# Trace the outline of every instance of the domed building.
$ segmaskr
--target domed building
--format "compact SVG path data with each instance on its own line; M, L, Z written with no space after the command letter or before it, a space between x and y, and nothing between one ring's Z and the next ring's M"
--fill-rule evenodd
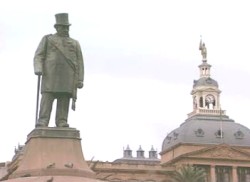
M196 166L205 170L206 174L206 178L204 182L250 182L250 130L246 127L236 122L227 115L225 110L222 110L220 104L220 91L218 82L212 78L210 73L211 67L206 58L206 51L203 55L202 63L198 66L200 74L198 80L194 80L193 84L193 88L191 92L192 99L193 111L189 113L187 118L180 126L169 133L162 142L161 158L159 160L157 152L152 146L148 153L148 157L144 156L144 151L140 145L134 158L133 152L128 145L123 151L123 157L112 162L90 161L86 161L88 165L84 168L93 171L95 175L95 179L100 180L114 182L171 182L171 174L181 166L186 164L190 164ZM0 174L0 181L9 177L12 173L14 174L20 170L19 164L25 159L22 152L17 152L12 161L8 165L0 164ZM28 146L23 146L24 150Z
M222 110L220 106L220 92L218 82L211 78L210 72L211 66L207 63L207 59L203 59L201 65L199 65L200 77L198 80L194 80L193 87L191 93L193 100L193 111L188 114L188 118L177 128L167 135L162 144L161 159L161 164L164 166L177 166L181 164L190 164L198 166L206 170L207 176L206 182L246 182L250 181L250 131L247 127L235 122L227 116L225 110Z
M149 159L142 157L132 157L130 148L128 146L124 151L124 158L118 159L111 163L100 163L96 165L94 170L99 174L100 179L104 178L110 181L119 181L140 182L144 181L157 182L171 182L171 173L183 165L190 164L204 169L206 173L206 177L205 182L250 182L250 130L246 127L236 122L227 115L225 110L222 110L220 104L220 91L218 82L212 78L210 73L211 67L207 60L206 56L203 55L202 63L198 66L200 74L198 80L194 80L191 93L193 100L193 111L189 113L187 118L182 124L167 135L162 143L161 158L157 163L157 158ZM141 146L136 153L142 151Z

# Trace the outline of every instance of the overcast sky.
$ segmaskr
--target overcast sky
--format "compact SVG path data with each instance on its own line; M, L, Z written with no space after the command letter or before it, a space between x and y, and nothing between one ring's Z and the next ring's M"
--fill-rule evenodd
M83 150L85 158L90 160L93 156L95 160L112 161L123 156L123 148L129 144L134 156L140 144L145 151L146 158L152 145L160 153L162 143L167 134L177 127L187 119L187 114L192 111L192 98L190 94L194 78L199 80L199 71L198 66L201 62L202 57L198 49L201 34L208 51L208 63L212 65L211 72L211 77L218 81L221 91L221 106L234 121L250 127L249 113L250 109L250 88L249 84L250 74L250 43L250 14L248 2L239 0L188 0L104 0L50 0L35 1L31 0L9 0L1 3L0 10L0 72L1 94L0 107L0 162L10 161L14 154L14 148L19 144L25 144L27 134L34 129L37 79L33 70L33 59L35 51L42 37L47 34L54 33L55 14L64 12L69 13L70 29L70 36L80 42L84 56L85 72L84 88L78 92L77 108L75 112L70 110L69 117L70 126L78 129L81 133ZM54 126L54 113L50 122L50 127Z

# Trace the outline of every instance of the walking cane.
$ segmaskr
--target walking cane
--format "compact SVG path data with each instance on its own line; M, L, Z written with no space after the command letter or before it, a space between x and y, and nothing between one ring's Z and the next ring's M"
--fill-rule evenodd
M38 118L38 111L39 103L40 89L40 81L41 75L38 75L37 90L37 94L36 107L35 122L36 125L38 121L37 122Z

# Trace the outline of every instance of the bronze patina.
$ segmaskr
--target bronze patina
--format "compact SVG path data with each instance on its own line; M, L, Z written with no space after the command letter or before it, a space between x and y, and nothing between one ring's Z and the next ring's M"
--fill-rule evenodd
M70 24L68 20L68 14L66 13L55 14L56 19L56 23L54 26L57 32L54 34L45 35L42 39L35 53L34 60L34 70L35 74L42 77L41 82L41 92L42 96L40 105L40 109L38 119L36 122L36 127L47 127L49 123L53 102L56 98L57 101L56 116L56 123L55 121L57 127L69 127L68 120L68 113L69 109L70 99L72 99L72 109L75 110L75 102L77 98L77 89L83 87L84 69L83 58L82 53L79 42L69 37L69 30Z

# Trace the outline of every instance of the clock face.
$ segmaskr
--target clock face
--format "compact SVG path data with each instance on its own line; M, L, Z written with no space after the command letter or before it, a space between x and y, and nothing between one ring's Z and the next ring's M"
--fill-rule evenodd
M211 103L215 102L213 101L215 100L213 95L207 95L205 99L207 101L205 102Z

